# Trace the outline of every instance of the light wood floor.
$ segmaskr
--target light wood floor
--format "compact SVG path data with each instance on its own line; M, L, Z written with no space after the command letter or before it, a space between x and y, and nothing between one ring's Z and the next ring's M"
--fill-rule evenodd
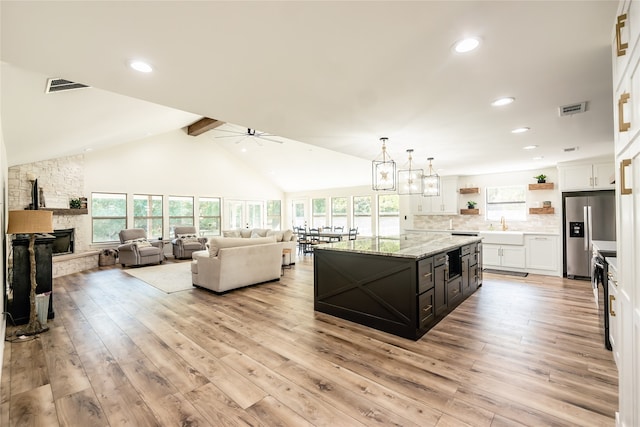
M286 272L280 281L238 290L221 296L197 289L167 295L121 271L118 265L54 279L56 318L48 323L52 330L32 340L6 344L1 387L1 426L331 426L613 426L617 400L617 372L610 352L604 349L589 282L537 276L522 279L509 276L485 275L484 286L419 341L406 340L313 311L313 283L312 256L307 256Z

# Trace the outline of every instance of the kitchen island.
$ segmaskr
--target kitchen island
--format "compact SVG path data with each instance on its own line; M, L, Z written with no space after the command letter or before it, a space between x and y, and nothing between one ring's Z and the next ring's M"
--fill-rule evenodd
M481 238L474 236L457 236L421 233L404 235L397 237L379 237L345 241L314 247L314 309L319 311L406 338L417 340L475 291L482 284L481 263Z

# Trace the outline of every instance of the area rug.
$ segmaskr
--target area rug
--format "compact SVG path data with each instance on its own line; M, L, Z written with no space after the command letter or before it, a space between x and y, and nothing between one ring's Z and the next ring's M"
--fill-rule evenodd
M527 277L529 273L523 272L519 272L507 271L503 270L489 269L485 268L484 270L483 268L483 272L495 274L508 275L520 277Z
M189 289L193 289L190 262L180 262L178 263L167 263L158 265L128 268L123 270L126 273L145 282L150 285L166 293L172 293Z

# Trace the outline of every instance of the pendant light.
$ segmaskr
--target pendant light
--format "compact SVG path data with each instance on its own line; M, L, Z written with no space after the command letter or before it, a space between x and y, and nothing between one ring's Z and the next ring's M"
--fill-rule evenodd
M382 154L372 161L372 188L376 191L396 191L396 163L386 154L386 143L389 138L383 137L379 139L382 141Z
M429 163L428 168L428 175L423 175L423 196L427 197L436 196L440 196L440 178L437 173L433 172L432 164L433 156L428 158Z
M422 169L412 169L412 157L413 149L407 149L408 157L408 169L398 171L398 194L402 195L421 194L423 193L423 183L422 179L424 173Z

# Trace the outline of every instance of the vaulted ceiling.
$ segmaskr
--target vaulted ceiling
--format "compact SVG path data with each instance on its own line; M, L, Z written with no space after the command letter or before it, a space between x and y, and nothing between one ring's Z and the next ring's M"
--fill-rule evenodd
M275 146L301 155L334 153L339 173L327 174L320 182L326 187L369 184L368 163L380 153L379 137L388 137L389 154L401 167L406 161L406 149L413 148L415 162L424 167L427 157L435 157L434 165L443 175L464 175L547 167L562 161L613 154L611 60L612 30L617 1L561 1L295 2L245 1L71 2L4 1L0 2L2 127L9 165L78 153L85 149L125 143L183 127L207 116L230 124L197 136L235 151L243 145L232 138L216 138L230 129L255 129L280 137L284 144L265 142L256 164L264 163ZM47 77L59 77L90 85L91 89L44 95ZM469 36L479 37L481 46L468 54L457 54L451 49L456 40ZM586 101L585 113L560 117L558 107ZM152 73L140 74L127 66L134 59L146 60L155 68ZM297 182L280 183L285 192L304 188L304 174L295 173ZM492 108L491 101L504 96L515 97L513 104ZM519 135L510 132L519 126L531 129ZM331 162L310 171L331 168Z

